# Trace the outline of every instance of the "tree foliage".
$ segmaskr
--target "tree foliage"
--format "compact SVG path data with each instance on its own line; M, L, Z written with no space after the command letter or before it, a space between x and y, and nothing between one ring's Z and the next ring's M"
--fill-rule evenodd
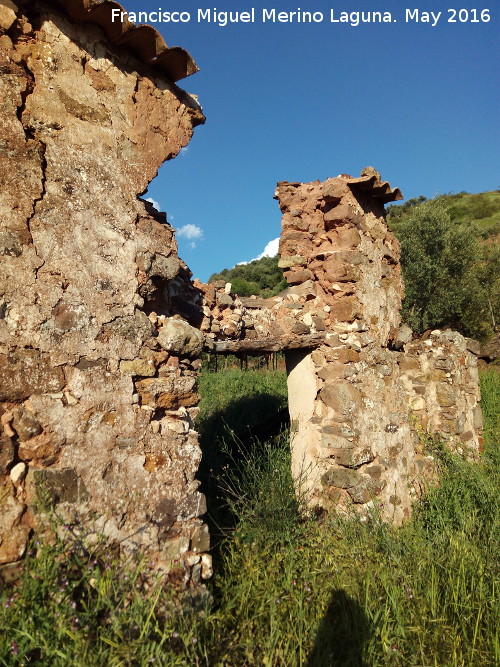
M209 279L210 284L218 280L223 280L232 284L232 292L242 296L248 296L255 295L267 298L275 295L287 287L287 284L283 277L283 271L278 266L278 256L273 257L264 257L246 264L237 265L232 269L225 269L219 273L212 274Z
M422 195L421 196L407 200L404 204L391 204L386 208L386 212L388 223L393 222L397 222L403 219L407 214L413 210L413 208L426 201L426 196Z
M498 294L498 250L481 244L476 227L472 224L452 222L445 202L440 198L415 206L413 214L398 228L398 236L401 242L402 254L401 260L406 292L403 308L403 318L416 331L421 332L429 328L452 327L467 335L485 339L492 334L495 322L498 318L499 303Z

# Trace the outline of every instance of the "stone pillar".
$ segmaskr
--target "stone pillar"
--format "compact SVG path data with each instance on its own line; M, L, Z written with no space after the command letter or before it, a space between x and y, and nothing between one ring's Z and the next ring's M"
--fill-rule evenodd
M399 243L385 224L383 203L401 198L400 191L391 189L372 168L367 168L359 179L344 175L321 183L279 183L276 194L283 214L279 258L292 294L298 295L284 322L298 334L313 336L323 332L324 341L313 350L287 353L293 467L298 486L310 506L327 509L331 505L364 513L376 503L383 517L398 524L409 515L412 501L433 475L433 459L424 452L418 440L415 414L420 415L422 425L459 437L459 442L477 450L479 420L477 379L472 370L474 362L466 356L464 339L458 334L435 332L427 342L410 344L412 336L400 343L400 308L404 293L399 264ZM406 342L408 352L398 351Z

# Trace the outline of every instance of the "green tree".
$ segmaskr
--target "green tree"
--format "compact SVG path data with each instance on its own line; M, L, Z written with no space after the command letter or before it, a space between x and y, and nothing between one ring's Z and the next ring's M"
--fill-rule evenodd
M451 221L445 202L438 198L421 204L398 230L402 251L401 261L406 292L403 308L403 318L414 330L421 332L429 328L452 327L467 335L485 339L493 333L491 312L496 310L490 299L496 299L494 286L496 273L479 242L477 229L472 224L458 224Z
M212 274L209 279L209 283L221 279L232 283L232 292L242 296L246 296L255 295L267 298L277 294L288 286L283 276L283 271L278 266L278 256L273 257L265 257L243 265L238 265L231 269L225 269L219 273Z

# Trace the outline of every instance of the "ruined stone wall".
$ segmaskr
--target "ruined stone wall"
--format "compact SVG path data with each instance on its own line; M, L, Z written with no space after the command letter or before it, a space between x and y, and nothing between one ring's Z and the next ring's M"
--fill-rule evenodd
M455 333L435 331L418 341L399 323L402 292L398 243L385 224L383 204L402 197L369 168L357 179L345 175L319 183L279 183L276 194L283 214L279 261L290 287L274 299L238 298L225 283L206 285L190 281L190 273L178 256L173 231L165 217L139 198L163 161L176 155L204 118L196 101L172 82L197 69L187 53L166 47L154 29L111 25L103 12L107 5L88 1L0 3L0 144L1 212L0 251L0 566L23 556L30 533L41 528L37 497L52 504L62 520L91 537L102 532L128 554L139 551L183 589L211 575L208 529L201 518L207 508L195 477L201 455L194 426L198 400L196 385L202 349L218 353L254 354L286 350L294 476L309 505L326 510L333 506L367 512L376 502L385 518L400 523L434 472L433 458L423 450L422 431L442 433L460 453L480 450L482 428L474 344Z
M177 559L175 576L181 585L210 575L210 556L200 556L208 547L208 532L200 518L206 508L195 477L201 454L192 424L197 411L196 381L202 337L183 320L171 321L176 312L167 287L188 282L190 274L178 257L172 227L146 203L138 199L164 160L175 156L189 140L196 125L205 121L197 102L174 84L164 69L150 66L129 50L113 46L103 28L88 18L84 2L67 3L78 21L48 1L0 5L1 118L0 347L1 478L0 565L22 557L30 532L39 525L34 501L40 488L55 506L58 514L87 532L102 532L128 553L140 549L159 567L169 571ZM138 45L133 32L129 43Z
M300 323L313 329L320 316L327 332L322 343L313 351L287 352L287 361L292 437L293 470L310 505L328 508L331 504L364 512L376 502L384 518L399 523L410 513L412 503L435 473L433 459L423 448L422 431L444 434L458 447L479 450L480 419L478 382L475 357L467 351L465 338L453 332L433 332L426 340L413 342L408 326L400 328L400 307L404 294L399 265L399 244L385 224L383 203L401 197L368 168L359 179L340 177L319 184L279 184L277 194L283 214L280 258L288 282L295 284L312 281L308 298L295 315Z
M299 491L311 506L327 509L333 505L366 513L376 503L385 519L399 523L410 514L412 503L435 475L434 460L424 447L424 433L441 434L460 453L479 451L482 442L477 367L472 344L455 332L433 332L422 340L413 340L408 326L400 327L400 309L404 293L399 262L399 244L385 223L383 203L401 198L400 192L381 182L378 173L369 167L360 178L341 176L322 183L279 183L276 194L283 213L279 260L290 288L272 299L239 298L230 294L230 284L199 285L205 296L205 316L202 326L213 349L219 352L253 353L276 350L286 350L293 470Z
M480 399L477 357L479 346L477 342L463 337L456 332L435 330L420 338L405 345L405 349L398 359L399 370L410 409L410 427L415 434L426 432L439 435L450 443L451 448L463 455L472 455L483 450L482 430L483 426L482 411L478 404Z

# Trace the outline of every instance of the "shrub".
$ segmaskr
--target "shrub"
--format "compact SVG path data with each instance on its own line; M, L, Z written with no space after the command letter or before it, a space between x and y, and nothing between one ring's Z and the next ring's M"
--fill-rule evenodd
M495 278L494 264L485 261L485 256L477 237L477 231L472 225L452 223L444 201L437 199L421 204L400 228L399 235L402 251L401 261L406 293L403 305L403 318L416 331L420 333L429 328L452 327L467 335L484 339L493 333L490 303Z

